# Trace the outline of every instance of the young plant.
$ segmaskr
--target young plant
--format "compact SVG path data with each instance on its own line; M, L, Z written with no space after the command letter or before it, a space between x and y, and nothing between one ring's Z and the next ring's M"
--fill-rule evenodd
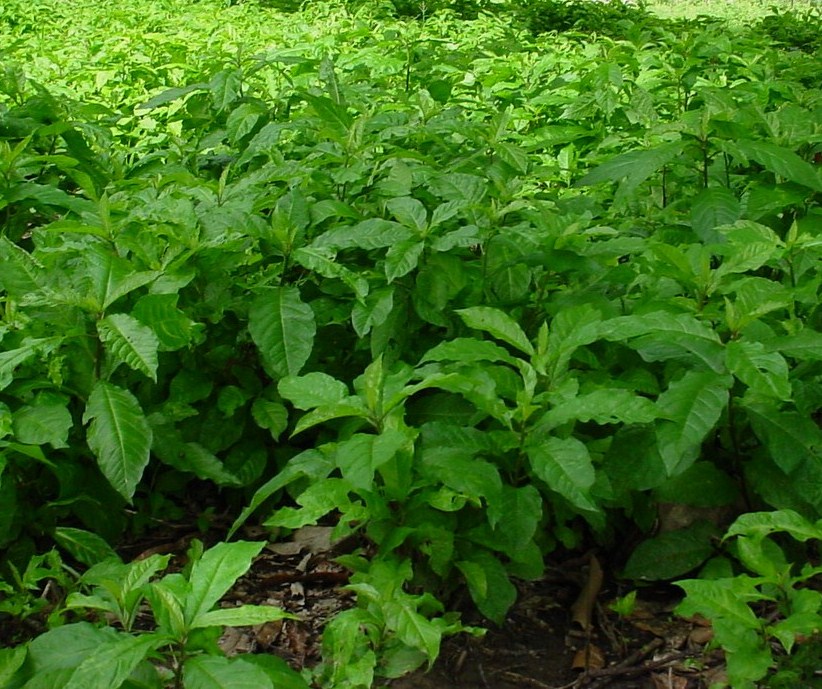
M164 687L224 689L237 686L237 682L256 687L305 687L299 676L278 659L266 657L225 658L216 643L225 626L253 625L290 616L282 610L268 606L244 605L233 608L215 608L220 599L248 569L265 544L248 542L221 543L203 552L202 544L195 540L189 550L186 571L153 578L169 564L170 556L157 555L128 564L109 559L89 569L79 581L92 589L90 594L71 593L67 601L67 610L104 614L103 625L86 621L73 622L53 629L13 652L0 655L0 677L5 679L4 687L35 689L58 686L74 689L160 689ZM153 615L153 624L141 619L140 628L152 627L146 632L134 629L138 618L145 615L146 600Z
M705 578L678 581L677 585L684 589L686 596L675 612L682 616L702 615L711 621L714 633L714 643L725 651L729 684L734 689L752 689L774 668L776 648L789 655L813 641L822 630L822 594L812 584L822 571L822 566L803 559L810 550L797 548L797 543L822 542L822 520L813 522L790 510L749 513L738 517L725 536L729 553L746 572L731 576L729 561L709 563ZM707 572L723 571L726 575L712 576ZM790 666L790 659L781 663L782 667Z

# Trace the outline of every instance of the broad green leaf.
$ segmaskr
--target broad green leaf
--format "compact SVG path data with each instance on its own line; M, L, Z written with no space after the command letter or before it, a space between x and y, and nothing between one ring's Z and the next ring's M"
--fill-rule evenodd
M658 145L657 147L640 151L631 151L618 155L594 169L576 182L576 186L588 186L607 181L615 182L622 181L618 194L622 196L629 195L644 181L680 154L683 149L683 142L675 141Z
M807 462L818 466L822 460L822 431L813 420L794 411L780 411L777 407L757 402L743 403L753 431L767 449L774 463L787 474L791 474Z
M543 501L536 488L532 485L526 485L519 487L503 484L500 500L489 502L488 509L488 517L490 525L494 528L506 546L505 552L521 550L530 544L533 539L543 515Z
M769 142L749 140L739 140L734 143L734 148L742 152L745 157L755 160L772 173L787 180L803 185L818 192L822 192L822 177L815 167L790 150Z
M352 226L335 227L317 237L311 244L316 248L333 248L337 249L358 248L368 250L389 247L409 239L413 236L409 229L398 223L378 218L371 218Z
M452 172L440 175L430 180L428 184L428 190L446 201L459 201L467 205L480 203L486 195L488 186L486 178L476 175Z
M397 430L388 429L379 435L356 434L338 444L336 448L335 459L342 475L352 486L365 492L374 491L374 472L393 458L400 449L411 444L409 438L403 433Z
M822 521L813 523L793 510L779 510L771 512L752 512L739 516L728 530L726 534L726 538L739 535L761 538L777 532L789 533L793 538L802 542L809 540L822 540Z
M498 468L493 464L485 460L473 457L463 449L455 448L439 448L431 447L421 454L420 471L435 484L440 483L466 497L478 506L482 497L488 504L501 502L502 482Z
M191 628L203 628L215 626L249 626L263 624L267 622L294 617L281 608L261 605L242 605L238 607L223 608L209 611L198 616Z
M55 541L76 560L88 566L94 565L107 559L119 559L116 553L102 537L95 533L81 529L69 527L56 527L54 534Z
M183 668L183 682L186 689L274 689L271 681L263 669L238 657L231 659L219 656L201 655L188 658L185 662Z
M639 424L650 423L659 416L659 411L651 400L634 394L627 390L619 388L608 388L593 391L562 402L545 413L537 423L536 428L541 432L547 432L571 420L586 422L593 421L599 424Z
M365 300L356 302L352 309L351 320L353 328L359 337L364 337L376 327L383 325L388 320L394 307L394 287L389 287L371 292Z
M162 636L151 634L136 636L121 634L117 640L97 647L85 658L72 674L69 682L62 686L66 689L89 689L89 687L119 687L151 652L169 641Z
M27 656L27 649L23 644L12 648L6 648L0 649L0 687L6 687L11 686L11 681L14 676L22 666Z
M386 202L386 206L388 209L401 224L419 233L423 233L427 226L427 212L422 202L414 198L405 196L391 199Z
M265 113L259 105L251 103L243 103L231 111L226 121L226 132L229 139L234 146L238 145L244 137L251 133L260 119Z
M149 271L135 271L132 263L118 256L102 246L94 246L84 253L87 279L89 283L89 296L93 302L96 311L102 312L122 297L156 279L159 274Z
M758 581L744 576L739 576L734 578L713 580L680 580L676 584L686 592L686 598L676 609L676 614L685 617L700 614L714 621L720 619L725 620L742 629L759 629L760 621L747 603L765 598L754 588Z
M714 553L714 547L711 540L719 535L718 529L709 522L699 521L688 527L664 533L642 542L632 553L623 572L623 576L633 579L653 581L669 580L687 573L700 565Z
M682 473L668 480L656 488L655 497L658 501L700 507L719 507L733 504L738 496L738 488L734 480L726 473L709 461L698 461Z
M159 340L152 329L141 323L135 318L126 314L113 314L97 322L98 335L106 347L107 352L117 363L124 363L134 370L142 373L156 382L157 374Z
M657 421L656 435L659 449L669 475L674 476L682 472L696 460L702 443L715 426L728 403L730 386L733 380L729 375L719 376L709 371L691 371L672 383L658 398L657 405L662 418Z
M506 614L516 600L517 590L511 582L503 565L489 553L477 549L471 553L470 559L459 561L455 563L466 579L471 596L481 613L489 619L499 625L503 624Z
M279 381L278 390L281 396L289 401L298 409L306 410L322 406L334 404L343 400L349 394L346 384L325 373L319 372L312 372L302 376L288 376Z
M664 311L657 311L651 313L617 317L604 322L601 327L601 336L607 340L627 340L630 347L635 348L646 361L656 361L683 357L700 362L717 373L724 373L724 351L719 337L715 330L687 314L675 314Z
M422 358L420 363L431 361L455 361L463 363L473 363L481 361L503 362L515 366L517 360L505 349L488 340L480 340L473 338L457 338L453 340L443 342L430 349Z
M349 495L352 491L352 487L346 480L335 478L327 478L313 483L304 491L300 494L296 501L300 507L296 508L286 507L278 510L263 524L268 527L284 527L294 529L300 528L308 524L313 524L330 513L338 510L345 513L353 504ZM362 515L367 513L362 509Z
M45 267L30 253L8 239L5 235L0 235L0 286L13 298L18 301L27 295L39 292L45 286L47 274Z
M822 333L806 328L795 334L775 337L762 342L767 352L779 352L788 357L802 361L806 360L817 361L822 360Z
M386 254L385 263L385 274L389 284L398 278L407 274L416 268L420 258L425 248L424 242L417 239L410 239L396 243L389 248Z
M324 96L316 96L306 93L301 94L301 95L325 124L329 125L336 135L342 137L347 133L353 122L353 119L345 106L337 103L331 99Z
M480 306L457 310L457 312L468 327L487 332L494 337L506 343L530 356L534 354L534 349L520 325L504 312L494 308Z
M367 279L350 270L336 260L334 252L327 249L321 249L310 247L302 247L292 253L294 261L306 268L326 278L336 278L341 280L353 290L357 297L361 299L367 296L369 288Z
M16 368L26 362L38 353L38 349L30 343L29 345L5 351L0 353L0 390L3 390L11 384L14 378L14 373Z
M230 543L222 542L207 550L192 568L189 580L191 589L184 603L185 620L191 628L199 627L203 615L209 612L238 579L247 572L256 556L260 553L265 544L261 542L252 542L238 541Z
M725 187L710 187L702 191L693 201L690 212L691 226L695 234L705 243L715 243L719 238L719 234L714 230L719 226L732 224L738 220L741 213L741 205L733 192Z
M316 326L312 307L301 300L299 290L294 287L269 288L261 293L252 303L249 313L249 330L253 340L259 350L267 371L277 379L290 375L297 375L310 356L316 331Z
M98 381L92 389L83 418L83 424L89 424L87 435L88 445L94 453L101 471L109 482L127 501L131 500L137 485L148 462L152 439L152 431L137 400L130 392L105 381Z
M176 87L164 90L147 101L135 107L135 111L146 110L150 110L175 101L190 93L199 90L206 90L209 84L201 83L195 83L182 87Z
M394 604L389 603L387 607L387 617L399 640L408 646L418 649L424 653L430 669L439 654L442 631L437 625L418 612L410 605L404 601Z
M69 432L73 426L73 420L65 402L54 401L21 407L13 414L13 432L16 439L23 444L36 445L50 444L55 449L69 447L67 442Z
M576 438L564 438L549 437L542 439L533 438L525 448L533 474L541 480L553 491L567 499L574 507L586 512L597 512L598 508L591 498L589 491L595 480L595 471L587 447Z
M213 105L218 112L222 112L239 99L242 92L242 77L239 69L227 69L219 72L214 76L208 86Z
M370 418L370 412L362 399L352 396L335 403L318 407L301 417L297 423L291 436L293 436L311 427L333 419L348 417L359 417L365 419Z
M749 387L752 391L765 396L783 400L790 400L792 396L792 388L788 377L789 373L787 362L778 352L767 352L764 343L752 341L736 340L728 343L726 347L726 363L728 370Z
M269 431L274 439L278 440L281 434L287 429L288 421L288 411L282 403L262 398L256 398L252 405L252 415L257 425Z
M151 294L140 298L135 305L131 315L154 332L159 341L160 349L164 351L174 351L189 345L193 339L198 325L177 308L178 294L170 293L168 294Z

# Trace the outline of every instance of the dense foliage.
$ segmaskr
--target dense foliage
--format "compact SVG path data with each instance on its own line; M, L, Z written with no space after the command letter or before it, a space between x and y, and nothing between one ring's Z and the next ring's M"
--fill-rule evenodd
M235 527L257 518L275 535L320 521L368 539L376 554L346 557L360 605L332 621L325 639L329 662L315 673L325 686L360 687L435 659L442 635L463 629L439 602L462 585L487 619L501 623L516 594L509 577L539 577L547 553L593 540L608 550L632 533L650 537L626 560L626 577L671 580L701 567L730 581L755 558L725 559L717 540L726 524L694 519L651 537L662 503L733 513L778 508L810 523L822 517L822 312L820 302L822 243L822 96L819 53L783 49L792 14L731 35L722 24L653 22L641 8L536 2L523 24L487 14L470 23L445 12L420 23L377 18L368 7L312 7L285 17L252 2L229 6L156 0L139 13L96 4L19 3L2 9L0 95L0 539L4 622L44 614L32 593L49 577L76 591L68 610L89 607L120 619L121 633L77 621L58 605L47 635L0 656L0 685L154 687L192 673L246 673L261 687L285 681L286 669L198 657L208 643L187 645L189 631L263 617L221 618L209 610L243 568L223 569L223 549L192 553L190 572L155 578L167 562L132 567L112 561L112 545L158 520L181 518L186 497L216 488ZM820 627L820 600L801 594L802 613L786 633L746 637L760 652L771 636L785 646ZM159 628L153 635L132 635L125 619L146 596ZM201 659L161 674L145 659L168 647ZM93 650L128 658L108 674L82 661ZM72 566L94 566L80 582L62 571L54 543ZM53 666L49 652L78 638L69 661ZM197 593L208 576L220 580L220 595ZM21 627L8 623L6 643L21 641ZM113 591L110 582L126 577L131 588ZM786 583L803 586L816 570ZM738 674L738 687L758 677Z

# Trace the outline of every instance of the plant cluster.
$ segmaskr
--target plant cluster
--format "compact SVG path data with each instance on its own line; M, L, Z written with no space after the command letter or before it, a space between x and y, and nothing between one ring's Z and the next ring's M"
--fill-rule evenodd
M69 82L41 85L38 71L56 63L85 64L76 45L25 72L8 60L0 78L0 533L6 590L19 595L39 581L36 561L56 543L69 558L91 567L68 605L114 614L122 632L73 621L4 656L0 670L36 688L41 665L86 686L220 685L186 679L189 665L276 679L263 663L194 657L171 664L155 654L189 657L191 632L222 616L211 611L220 595L195 596L209 560L238 547L247 566L256 545L223 544L197 558L188 572L157 578L167 562L118 564L108 545L158 519L179 517L184 498L209 490L240 527L253 515L275 534L322 521L372 544L373 557L347 556L358 606L330 623L317 681L333 687L364 687L436 659L441 637L464 629L442 604L462 585L487 619L501 623L517 594L510 577L538 577L546 554L593 539L610 548L628 532L652 533L660 502L710 509L791 509L813 520L822 514L819 411L822 406L821 213L819 56L776 49L755 33L728 36L715 25L627 32L637 40L527 39L491 15L467 24L444 14L422 24L367 19L334 8L306 28L303 15L276 15L277 29L292 42L273 46L255 7L185 6L206 27L226 16L243 23L245 42L188 42L165 31L169 0L137 26L154 26L124 52L103 23L87 39L100 59ZM697 521L648 539L627 562L627 574L640 580L683 576L713 556L720 526ZM84 665L79 651L58 667L47 658L69 633L115 657L126 650L130 661L91 685L105 658ZM132 635L133 616L145 597L157 630ZM46 40L11 30L19 57ZM31 615L23 597L0 615ZM223 593L241 570L217 575ZM113 585L122 578L136 581L128 592ZM108 23L135 21L112 10Z

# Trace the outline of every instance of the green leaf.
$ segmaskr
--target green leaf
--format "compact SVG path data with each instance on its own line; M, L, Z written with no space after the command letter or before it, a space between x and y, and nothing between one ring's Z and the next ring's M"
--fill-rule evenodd
M702 443L717 423L729 400L729 389L733 381L731 375L719 376L707 371L690 371L678 380L672 382L657 400L657 407L664 418L657 421L656 435L659 449L669 475L674 476L682 472L696 460Z
M83 418L83 424L90 423L87 435L88 445L94 453L101 471L109 482L127 501L131 500L137 485L148 462L152 439L152 431L137 400L131 393L105 381L98 381L92 389Z
M617 195L622 197L630 194L643 182L683 151L683 141L676 141L658 145L657 147L640 151L631 151L618 155L594 169L576 182L576 186L588 186L607 181L615 182L623 180Z
M817 361L822 360L822 333L806 328L795 334L779 336L763 341L766 351L771 352L779 352L788 357L802 361L806 360Z
M230 543L222 542L207 550L192 568L189 580L191 589L184 603L184 613L186 622L191 629L200 626L204 615L210 611L222 597L250 567L255 557L259 554L266 543L240 541Z
M369 410L361 398L352 396L332 404L319 407L301 417L295 426L292 436L304 431L311 427L333 419L348 417L358 417L367 419L371 416Z
M713 580L686 580L675 583L686 592L686 598L676 609L676 614L685 617L700 614L714 620L723 619L742 629L758 630L761 623L747 603L766 598L755 589L757 581L746 576L738 576L733 578Z
M601 325L601 336L608 341L628 340L628 345L639 352L645 361L655 361L679 358L684 358L698 362L718 373L724 373L724 351L719 337L716 331L687 314L674 314L664 311L659 311L646 314L625 316L610 319Z
M287 618L294 618L291 614L280 608L262 605L243 605L233 608L225 608L209 611L198 616L191 628L204 628L216 626L250 626Z
M69 527L56 527L54 534L55 541L76 560L88 566L92 566L107 559L119 559L118 555L104 539L97 534L86 530Z
M89 295L93 302L96 311L102 312L122 297L156 279L158 273L149 271L134 271L134 265L125 259L118 256L102 246L92 246L83 254L86 266L86 275L89 282Z
M656 488L655 496L658 501L700 507L719 507L733 504L738 495L738 487L731 477L709 461L698 461L682 473L668 480Z
M274 440L278 440L281 434L286 430L288 423L288 412L284 405L281 403L261 398L256 398L252 405L252 415L256 424L260 427L269 430Z
M790 474L807 462L818 466L822 460L822 432L813 420L794 411L780 411L777 407L757 402L748 402L744 405L754 433L765 446L775 464L786 473Z
M423 233L427 226L427 212L424 205L418 200L414 198L405 196L391 199L386 202L386 206L388 209L401 224L414 230L418 233Z
M644 541L634 550L626 564L623 576L633 579L651 581L660 580L669 580L693 570L704 562L713 554L714 550L711 539L718 536L718 529L708 522L699 521L686 528L666 532Z
M748 140L739 140L734 143L734 148L738 150L746 157L754 160L771 172L785 179L805 186L818 192L822 191L822 178L816 168L792 151L769 142Z
M429 620L418 612L410 605L404 602L394 604L389 603L387 613L389 623L396 633L399 640L406 645L419 650L423 652L427 658L429 669L433 664L439 654L442 635L441 629L433 622Z
M534 349L520 325L505 313L495 308L478 306L464 309L460 309L456 311L468 327L487 332L493 336L530 356L534 355Z
M741 213L741 205L732 191L725 187L712 187L703 190L693 201L690 212L691 226L698 237L705 243L715 243L720 237L714 229L719 226L732 224L738 220Z
M33 357L39 350L30 342L28 345L22 347L0 352L0 390L3 390L11 384L14 378L15 369Z
M0 687L6 688L12 686L11 681L23 665L27 655L27 649L23 644L12 648L4 648L0 649Z
M385 273L387 281L390 283L414 270L417 266L425 247L425 243L417 239L409 239L397 243L391 246L386 254L385 265Z
M271 681L263 669L240 658L231 659L217 656L202 655L189 658L185 661L183 668L183 682L186 689L274 689Z
M332 405L345 399L348 395L348 388L344 383L325 373L319 372L312 372L302 376L288 376L279 381L278 390L281 396L289 401L298 409L306 410L327 405Z
M791 400L792 392L787 362L778 352L767 352L764 344L760 342L739 340L728 342L726 349L726 364L730 372L749 387L752 391L765 396L783 400Z
M213 105L218 112L224 111L232 104L239 99L242 92L242 79L240 69L227 70L229 69L218 72L207 86L210 92Z
M456 339L440 343L428 351L422 358L420 363L431 361L454 361L464 363L474 363L482 361L502 362L515 366L517 361L515 357L511 356L506 349L487 340L479 340L475 338L456 338Z
M261 118L265 113L258 104L250 103L244 103L233 109L226 120L226 134L234 146L237 146L247 135L251 133Z
M335 260L334 252L328 249L309 247L302 247L292 253L294 261L306 268L326 278L336 278L341 280L352 289L358 298L362 299L368 294L369 288L367 279L350 270Z
M13 242L4 235L0 238L0 285L14 300L19 300L28 295L39 292L45 284L47 273L42 263L34 257L27 251Z
M151 329L159 340L160 349L166 351L174 351L189 345L194 337L198 325L177 308L178 294L168 294L152 294L141 297L135 305L132 314L139 322Z
M69 447L67 442L69 432L73 426L73 420L71 414L67 408L67 402L48 401L31 406L27 405L17 410L13 416L13 432L16 439L23 444L36 445L50 444L55 449Z
M310 305L303 303L298 289L294 287L269 288L260 294L252 303L249 314L249 330L253 340L260 352L265 368L270 375L280 378L290 375L297 375L308 359L312 351L316 327L313 310Z
M338 444L336 448L335 459L343 477L354 487L366 492L374 491L374 472L392 459L403 446L410 445L410 440L403 432L396 430L388 429L379 435L356 434Z
M517 590L510 581L503 565L489 553L478 549L471 553L470 559L455 562L456 566L465 577L471 596L481 613L498 625L502 625L508 611L515 602L517 595Z
M119 687L148 655L157 648L167 643L167 639L159 635L151 634L136 636L122 634L116 641L96 647L83 661L72 674L69 682L63 686L67 689L89 689L89 687Z
M134 370L142 373L156 382L157 374L159 340L151 328L142 324L135 318L126 314L115 314L98 321L97 328L100 339L105 345L107 353L119 363L124 363Z
M593 421L599 424L642 424L651 422L659 416L659 411L652 401L621 388L604 388L566 400L546 412L535 425L539 432L547 432L572 420L586 422Z
M389 247L412 238L412 234L409 229L397 223L379 218L371 218L352 226L335 227L317 237L311 244L316 248L331 248L338 249L357 248L368 250Z
M534 475L547 484L549 488L562 496L578 509L588 512L597 512L598 508L591 498L589 491L595 480L595 471L587 447L576 438L563 438L549 437L541 440L532 439L525 448Z
M802 542L809 540L822 540L822 521L813 523L793 510L781 510L770 512L753 512L739 516L726 533L726 538L739 535L761 538L777 532L784 532L790 534L793 538Z

